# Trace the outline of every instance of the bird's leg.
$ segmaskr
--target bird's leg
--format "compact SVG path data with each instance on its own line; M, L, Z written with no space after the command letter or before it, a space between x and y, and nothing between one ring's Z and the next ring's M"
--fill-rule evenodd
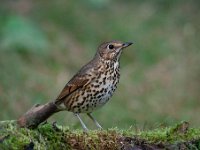
M80 117L78 113L75 113L75 117L76 115L79 120L81 124L84 131L86 132L90 131L88 129Z
M95 124L99 129L103 129L101 126L94 118L91 114L92 113L87 113L88 116L92 119Z

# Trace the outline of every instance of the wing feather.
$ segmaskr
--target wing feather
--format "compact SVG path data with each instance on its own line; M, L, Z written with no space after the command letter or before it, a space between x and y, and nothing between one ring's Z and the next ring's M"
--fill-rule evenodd
M58 101L62 100L80 88L81 88L86 85L90 83L93 79L92 80L90 76L89 78L89 74L94 74L92 75L97 76L98 74L98 72L95 73L92 68L97 68L95 59L94 59L89 62L89 63L82 67L78 73L72 77L72 78L65 86L57 98L56 101Z
M76 76L72 78L65 86L57 98L56 101L62 100L64 98L68 96L72 93L78 89L82 87L88 83L89 79L86 78L81 76Z

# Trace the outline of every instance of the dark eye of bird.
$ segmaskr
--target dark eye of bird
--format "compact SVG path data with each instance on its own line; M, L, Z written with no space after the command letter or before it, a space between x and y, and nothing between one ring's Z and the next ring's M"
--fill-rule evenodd
M109 45L108 46L109 49L113 49L114 47L115 46L111 44Z

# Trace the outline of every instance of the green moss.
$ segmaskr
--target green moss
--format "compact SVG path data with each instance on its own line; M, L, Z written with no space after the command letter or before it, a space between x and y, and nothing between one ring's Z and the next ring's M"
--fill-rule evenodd
M11 149L22 149L28 146L34 145L34 149L53 149L58 148L62 149L67 148L68 144L67 146L66 141L64 137L64 132L58 132L54 130L50 124L46 124L41 126L37 129L33 130L31 130L24 128L18 128L14 121L10 122L9 121L5 121L0 123L0 137L4 138L2 137L8 136L7 138L0 143L0 147ZM64 131L67 132L67 130Z
M71 130L67 127L60 126L47 123L39 126L37 129L32 130L24 128L18 128L15 121L0 121L0 149L49 149L119 149L121 148L128 149L128 147L138 147L145 148L145 146L150 145L154 147L167 147L172 149L176 146L180 147L180 143L189 148L200 148L200 128L189 128L189 124L187 122L183 122L174 126L170 127L160 128L154 130L144 131L136 131L132 129L124 130L120 130L116 128L101 131L97 130L93 130L88 133L85 133L81 130Z
M161 128L150 131L144 131L139 134L140 137L145 139L146 140L150 142L156 143L158 142L162 142L172 144L176 142L183 142L193 140L200 139L200 129L198 128L189 128L189 124L187 122L183 122L174 126L170 127Z

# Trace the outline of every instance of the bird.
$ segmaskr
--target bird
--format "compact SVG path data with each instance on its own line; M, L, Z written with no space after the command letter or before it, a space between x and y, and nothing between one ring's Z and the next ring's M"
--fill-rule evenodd
M112 96L117 87L120 77L120 57L122 53L123 49L124 49L133 44L132 42L124 42L116 40L112 40L114 41L105 42L101 44L97 49L96 53L92 59L78 71L64 87L63 89L55 100L55 104L60 108L68 111L73 112L80 122L84 131L88 133L88 129L85 124L82 120L79 114L84 113L88 115L89 117L95 124L99 129L103 129L101 126L92 115L92 112L100 108L106 104Z

